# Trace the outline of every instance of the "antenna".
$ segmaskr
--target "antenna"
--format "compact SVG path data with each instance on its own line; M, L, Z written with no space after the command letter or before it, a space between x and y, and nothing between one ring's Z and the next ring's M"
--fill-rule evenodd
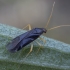
M46 31L48 31L61 27L70 26L70 25L59 25L61 26L56 26L51 28Z
M46 27L46 29L50 21L52 16L55 3L55 1L54 1L51 13L48 20ZM46 31L48 31L61 27L70 26L70 25L59 25L61 26L56 26L51 28Z
M51 13L47 22L46 28L47 27L50 21L52 16L55 3L55 1L54 1Z

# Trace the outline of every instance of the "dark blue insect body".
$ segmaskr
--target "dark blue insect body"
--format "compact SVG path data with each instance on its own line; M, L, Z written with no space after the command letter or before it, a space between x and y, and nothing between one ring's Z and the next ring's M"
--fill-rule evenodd
M18 51L24 47L29 44L35 40L41 35L44 33L46 33L48 31L44 28L35 28L22 34L13 39L7 46L7 49L12 52L14 52Z

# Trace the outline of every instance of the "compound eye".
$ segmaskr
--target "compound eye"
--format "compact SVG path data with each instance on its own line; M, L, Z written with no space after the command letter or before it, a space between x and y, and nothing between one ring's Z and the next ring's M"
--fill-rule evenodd
M44 33L46 33L48 31L45 29L43 29Z

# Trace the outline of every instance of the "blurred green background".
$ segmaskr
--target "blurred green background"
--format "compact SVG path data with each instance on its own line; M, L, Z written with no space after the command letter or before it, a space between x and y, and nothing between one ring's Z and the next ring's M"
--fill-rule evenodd
M24 27L28 24L31 24L32 28L37 27L45 27L46 24L49 16L51 12L52 7L54 0L0 0L0 23L6 24L17 27L22 29ZM49 28L59 25L65 25L63 24L67 25L68 24L69 26L70 22L70 0L55 0L56 3L55 4L53 15L49 24L48 28ZM61 28L57 28L59 29L52 30L48 32L47 32L46 36L51 38L56 39L60 41L62 41L66 43L69 43L70 45L70 27L63 27Z

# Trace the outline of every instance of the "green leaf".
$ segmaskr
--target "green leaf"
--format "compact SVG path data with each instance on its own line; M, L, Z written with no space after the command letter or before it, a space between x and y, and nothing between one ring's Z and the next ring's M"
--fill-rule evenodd
M26 32L26 30L22 30L14 27L2 24L0 24L0 70L70 70L70 45L68 44L66 44L62 42L52 39L48 38L44 36L40 36L42 37L46 40L47 40L45 44L39 39L36 40L41 43L43 45L43 49L42 47L38 53L37 52L37 51L40 46L34 42L33 41L34 47L32 52L27 58L26 56L30 49L30 44L26 47L19 51L15 53L13 53L9 52L6 48L6 46L12 39L21 34L25 32Z

